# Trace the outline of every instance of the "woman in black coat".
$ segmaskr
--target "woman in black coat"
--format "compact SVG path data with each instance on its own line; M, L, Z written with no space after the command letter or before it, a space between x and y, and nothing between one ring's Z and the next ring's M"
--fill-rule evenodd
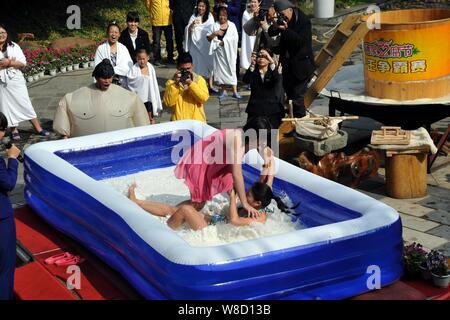
M20 150L16 146L12 145L7 151L8 160L7 164L3 159L0 159L0 300L11 300L13 296L14 275L16 259L16 232L12 205L7 194L14 189L17 181L18 163L17 158L20 154ZM0 139L2 139L8 126L8 122L4 114L0 112Z
M278 129L281 124L281 120L285 115L284 102L284 93L281 76L277 70L276 65L269 50L261 49L258 53L252 55L252 62L250 67L244 76L243 82L250 85L251 91L251 95L246 110L248 117L248 121L257 116L264 116L268 118L273 128Z
M119 42L126 46L134 63L136 63L136 52L141 49L145 49L149 52L151 52L151 47L148 33L139 27L139 23L140 21L138 13L133 11L127 14L127 29L123 30L119 39Z

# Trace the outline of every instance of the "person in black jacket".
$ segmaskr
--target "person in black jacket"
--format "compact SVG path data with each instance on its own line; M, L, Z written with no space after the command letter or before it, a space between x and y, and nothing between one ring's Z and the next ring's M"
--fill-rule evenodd
M119 42L126 46L134 63L136 63L136 52L141 49L146 49L147 52L151 52L151 47L148 33L139 27L139 23L140 21L138 13L134 11L127 13L127 29L123 30L119 39Z
M8 164L0 158L0 300L12 300L13 296L14 275L16 260L16 231L12 205L7 194L14 189L17 181L18 165L19 164L17 158L21 152L14 144L6 151L8 158ZM8 125L8 121L4 114L0 112L0 139L4 137Z
M264 116L270 121L272 128L277 129L281 125L281 121L285 114L284 105L283 106L284 93L282 85L282 78L277 69L270 50L261 49L257 54L253 54L251 65L243 77L243 82L250 85L251 90L251 94L246 111L248 115L247 123L253 118L260 116Z
M172 20L174 28L175 34L176 47L179 57L183 52L183 43L185 32L186 27L189 22L190 18L194 12L194 9L196 5L196 0L169 0L170 6L172 10Z
M311 78L315 69L314 59L312 47L312 36L311 23L308 17L299 9L287 0L278 0L274 4L278 17L276 22L270 27L268 32L270 36L280 36L279 47L274 51L280 55L280 61L283 68L283 83L288 99L292 100L294 117L302 117L306 115L304 103L304 95L307 89L307 85Z

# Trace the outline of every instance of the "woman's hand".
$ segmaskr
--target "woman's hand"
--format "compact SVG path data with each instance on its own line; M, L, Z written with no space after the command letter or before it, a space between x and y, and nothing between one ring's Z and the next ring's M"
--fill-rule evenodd
M248 217L252 218L253 219L257 219L259 218L261 214L258 210L254 208L249 204L246 201L244 204L243 202L243 207L248 213Z
M251 66L254 67L255 67L257 58L257 56L256 52L253 52L251 56Z
M18 155L19 156L21 151L13 144L12 144L11 148L7 149L6 151L8 158L12 158L17 159Z
M9 67L11 63L11 60L6 58L2 59L0 61L0 67L1 69L5 69Z
M226 33L221 29L219 30L214 33L216 37L217 36L221 36L220 37L224 35Z
M270 147L265 147L263 150L262 155L265 164L270 164L274 159L273 152Z

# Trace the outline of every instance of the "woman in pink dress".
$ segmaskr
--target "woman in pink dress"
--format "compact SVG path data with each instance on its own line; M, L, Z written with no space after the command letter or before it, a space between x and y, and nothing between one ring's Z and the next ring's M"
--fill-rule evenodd
M247 200L242 169L242 164L245 153L250 149L250 146L256 142L256 146L260 146L260 138L265 138L259 136L260 130L264 130L268 135L266 140L270 146L271 137L270 132L271 128L268 119L264 117L256 117L248 122L244 129L225 129L214 132L213 134L198 141L184 155L175 170L175 176L179 179L184 179L191 193L191 201L196 208L202 208L205 202L212 199L217 194L231 191L234 187L243 207L248 212L250 217L259 217L258 211L249 204ZM251 129L256 130L256 141L242 141L243 134ZM271 151L269 146L264 148L259 148L260 153L264 154ZM264 164L268 166L271 164Z

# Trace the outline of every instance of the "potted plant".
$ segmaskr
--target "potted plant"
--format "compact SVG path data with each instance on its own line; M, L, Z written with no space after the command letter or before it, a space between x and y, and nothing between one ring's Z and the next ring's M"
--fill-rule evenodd
M45 74L45 71L46 69L44 65L40 65L42 66L39 66L39 78L44 78Z
M28 64L23 70L23 72L24 76L28 83L29 82L33 82L34 80L32 73L31 75L32 69L32 67Z
M421 271L420 266L426 261L427 253L423 248L423 246L419 243L413 242L412 244L404 246L403 251L404 274L405 278L414 278L418 277Z
M449 284L450 280L450 275L448 267L448 262L446 258L443 254L436 250L432 250L429 254L427 258L427 265L429 270L430 270L434 285L443 288L447 288Z

